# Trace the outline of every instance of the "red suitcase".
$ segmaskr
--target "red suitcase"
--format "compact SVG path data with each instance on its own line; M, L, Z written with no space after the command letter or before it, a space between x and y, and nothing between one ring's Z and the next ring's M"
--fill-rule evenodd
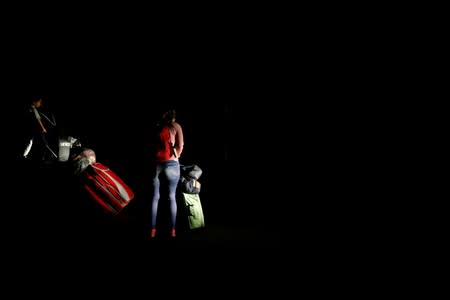
M90 196L103 210L106 213L114 215L118 214L121 210L125 208L134 197L134 194L130 187L124 183L120 177L106 166L98 162L95 162L87 167L86 170L82 173L83 179L83 188L87 191Z

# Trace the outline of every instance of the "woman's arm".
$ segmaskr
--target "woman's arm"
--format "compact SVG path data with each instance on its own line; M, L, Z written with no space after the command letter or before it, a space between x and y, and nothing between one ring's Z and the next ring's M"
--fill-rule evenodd
M178 158L180 157L183 151L184 145L184 140L183 131L181 127L178 123L175 123L174 126L176 131L175 140L175 150Z
M40 125L41 129L41 133L46 133L47 131L42 122L41 117L40 119L39 117L38 122Z
M42 122L41 117L39 113L35 107L33 106L32 108L35 116L39 125L41 129L41 133L46 133L47 131L45 127Z

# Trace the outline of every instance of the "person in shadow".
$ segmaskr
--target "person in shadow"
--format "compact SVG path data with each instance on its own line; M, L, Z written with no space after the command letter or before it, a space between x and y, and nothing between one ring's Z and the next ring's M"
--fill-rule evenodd
M27 111L25 123L25 143L22 154L24 158L33 161L45 161L53 158L57 158L57 155L49 146L47 139L48 126L55 126L55 122L45 115L41 110L44 104L44 100L40 97L34 97Z

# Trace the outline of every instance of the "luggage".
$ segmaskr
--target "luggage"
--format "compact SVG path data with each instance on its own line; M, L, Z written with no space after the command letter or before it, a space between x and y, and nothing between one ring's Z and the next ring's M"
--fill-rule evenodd
M181 176L180 177L179 187L181 191L182 192L190 194L196 194L200 193L201 189L201 184L198 180L199 178L202 174L202 169L197 165L193 164L191 165L180 165Z
M71 152L76 148L81 146L81 145L80 141L75 138L71 136L67 136L69 137L59 137L58 158L59 162L66 162L69 160Z
M128 205L130 201L134 198L134 194L130 187L124 183L120 177L106 166L98 162L90 164L81 174L82 178L82 185L84 189L89 195L102 209L105 213L113 215L113 216L117 214Z
M200 199L199 194L195 194L181 193L182 198L186 209L189 226L190 229L193 229L205 227L205 224L203 211Z
M79 148L75 148L71 157L72 160L73 174L78 175L82 173L88 166L94 163L96 163L96 155L94 151L92 149L83 147L77 147Z
M189 229L192 229L205 227L204 216L199 194L201 190L201 185L198 180L202 174L202 169L197 165L194 164L190 165L180 165L181 174L178 189L179 193L181 196L182 202L184 205L184 210L187 216Z

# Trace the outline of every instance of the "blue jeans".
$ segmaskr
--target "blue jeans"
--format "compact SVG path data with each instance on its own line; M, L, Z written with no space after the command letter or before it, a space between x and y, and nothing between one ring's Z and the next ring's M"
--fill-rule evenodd
M167 190L170 203L171 221L171 225L173 229L175 229L177 212L176 193L177 186L180 178L180 166L178 161L169 160L169 161L155 163L152 176L153 192L152 207L151 222L152 228L156 228L156 221L157 217L158 205L160 197L161 179L163 179L163 183L167 183Z

